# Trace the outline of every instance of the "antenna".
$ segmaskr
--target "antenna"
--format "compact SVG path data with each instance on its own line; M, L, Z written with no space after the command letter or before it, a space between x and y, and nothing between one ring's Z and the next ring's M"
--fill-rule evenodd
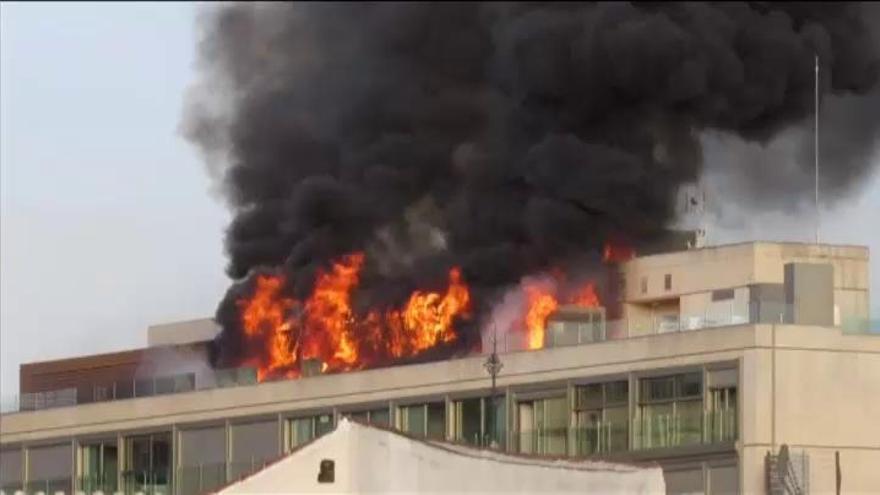
M815 191L815 241L818 245L820 241L820 218L819 195L819 57L817 53L815 56L814 98L815 96L814 107L814 167L815 175L814 179Z

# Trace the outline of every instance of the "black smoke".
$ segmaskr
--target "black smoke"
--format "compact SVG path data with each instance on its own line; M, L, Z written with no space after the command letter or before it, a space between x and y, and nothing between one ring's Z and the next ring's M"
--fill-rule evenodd
M281 269L291 276L291 292L308 292L316 268L346 252L366 249L370 262L359 297L360 304L392 304L417 286L443 284L447 267L457 263L479 295L515 282L525 275L598 250L607 235L623 235L638 243L663 237L676 214L676 193L681 185L697 180L702 172L700 134L709 129L762 143L810 116L813 106L813 58L819 54L824 75L823 95L849 96L869 93L878 81L878 54L858 3L710 3L518 4L446 3L323 3L232 5L205 11L200 52L201 82L196 86L184 121L188 137L206 154L235 216L227 231L228 275L240 282L256 269ZM843 160L823 172L840 178L839 195L867 171L867 160ZM229 330L233 295L249 286L238 282L221 305L217 316ZM745 166L746 180L761 181L760 172Z

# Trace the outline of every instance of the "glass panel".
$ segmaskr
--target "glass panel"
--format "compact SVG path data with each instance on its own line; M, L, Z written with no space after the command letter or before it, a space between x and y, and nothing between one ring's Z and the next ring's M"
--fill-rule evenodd
M291 420L291 433L292 437L290 443L291 448L297 447L312 440L315 432L314 427L314 418L310 417L306 418L298 418Z
M369 419L370 423L375 425L389 427L390 425L390 413L388 407L384 408L371 410L369 414Z
M667 447L672 445L672 438L674 430L673 403L662 403L660 404L649 404L640 406L639 417L637 421L639 429L636 439L636 448L646 449L650 448Z
M369 411L360 411L356 412L347 413L346 415L353 420L366 424L369 423Z
M640 401L651 401L670 400L674 398L675 386L675 381L674 377L661 377L657 378L646 378L641 380L641 394Z
M724 442L736 440L737 436L737 419L736 415L737 407L737 390L733 387L727 387L725 388L716 388L710 390L710 399L709 410L707 414L707 436L706 440L710 442Z
M629 399L628 394L628 382L625 380L621 381L611 382L605 384L605 403L609 405L616 404L627 404Z
M4 449L0 451L0 489L4 490L8 495L22 489L22 453L21 449Z
M535 405L531 402L522 402L518 404L518 420L519 442L519 452L524 453L532 453L536 451L537 435L535 425Z
M566 397L561 397L542 400L544 408L543 426L539 422L539 426L540 433L543 440L542 445L539 445L540 453L555 455L562 455L566 454L569 415L568 406L568 401Z
M481 433L482 433L481 407L482 401L478 398L461 400L455 403L456 416L456 425L455 440L477 445L482 443Z
M576 455L583 456L589 455L600 452L601 420L602 410L593 410L589 411L578 411L576 415L575 448Z
M698 372L691 373L680 375L678 380L679 384L678 397L700 397L702 394L702 373Z
M117 471L118 467L117 448L115 444L106 443L81 446L82 464L79 468L77 484L77 489L90 493L101 490L106 493L114 493L117 489Z
M226 457L226 433L223 425L214 427L180 430L180 454L179 465L184 466L197 466L206 464L225 463Z
M577 409L595 409L601 407L603 403L603 391L602 384L591 384L586 386L578 387L576 394L577 400Z
M676 416L675 435L673 441L675 445L684 445L701 443L702 439L702 424L703 416L702 401L698 400L693 400L689 401L676 402Z
M157 395L173 393L175 386L175 381L174 377L160 377L155 379L155 386L154 393Z
M402 417L403 421L402 430L413 435L422 436L426 435L426 427L425 422L426 418L425 405L411 405L402 408L403 413Z
M271 420L266 421L238 424L234 424L230 426L231 448L230 479L237 479L244 475L260 468L267 462L279 456L279 441L278 422Z
M136 379L134 385L134 397L141 397L150 396L154 395L155 390L154 387L154 382L152 378L146 378L142 379Z
M564 322L557 320L553 320L548 323L547 335L545 338L545 347L555 347L561 336L564 331Z
M604 431L606 436L603 446L607 451L616 452L628 450L629 408L625 406L606 408L604 418Z
M495 448L505 449L507 444L507 430L506 403L504 397L495 397L493 406L493 399L487 399L487 414L490 406L492 408L489 420L492 426L490 427L491 435L488 439L489 445Z
M170 433L130 437L126 438L126 466L123 476L124 490L131 492L139 491L152 494L165 494L169 492L170 470Z
M316 436L319 437L333 430L334 428L333 416L330 414L325 414L317 417L316 430Z
M153 435L152 450L153 493L158 494L165 494L169 493L170 473L171 460L170 433L163 435Z
M446 426L445 403L440 402L438 403L432 403L427 405L427 436L436 439L445 439Z

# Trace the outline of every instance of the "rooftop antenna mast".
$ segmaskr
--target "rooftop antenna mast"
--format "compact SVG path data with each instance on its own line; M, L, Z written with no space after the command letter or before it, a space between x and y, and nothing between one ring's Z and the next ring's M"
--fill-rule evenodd
M814 166L815 206L815 241L818 245L820 241L820 216L819 193L819 56L815 53L814 78Z

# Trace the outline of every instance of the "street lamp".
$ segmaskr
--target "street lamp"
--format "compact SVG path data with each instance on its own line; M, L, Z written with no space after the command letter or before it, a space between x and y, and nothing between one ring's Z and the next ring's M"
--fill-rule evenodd
M489 374L491 378L491 388L489 405L488 410L486 415L488 426L485 430L487 433L488 443L490 447L494 447L494 422L492 417L495 409L496 383L496 377L504 366L497 354L497 332L493 326L492 348L492 352L483 364L483 366Z

